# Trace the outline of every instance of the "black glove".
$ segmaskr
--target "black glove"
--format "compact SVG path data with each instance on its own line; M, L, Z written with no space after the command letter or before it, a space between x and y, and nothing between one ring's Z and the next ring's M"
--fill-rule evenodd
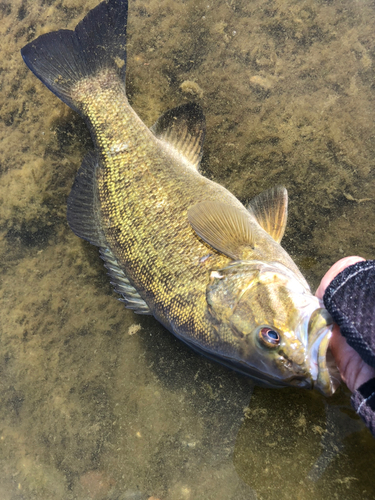
M341 334L345 337L348 344L360 354L361 358L369 365L375 368L375 260L370 261L362 261L348 267L336 276L327 288L323 297L324 305L340 328ZM375 437L375 377L360 386L353 394L351 398L352 405Z
M327 288L323 297L324 305L340 328L342 334L346 339L348 344L356 350L364 361L369 365L375 367L375 260L362 261L348 267L336 276Z

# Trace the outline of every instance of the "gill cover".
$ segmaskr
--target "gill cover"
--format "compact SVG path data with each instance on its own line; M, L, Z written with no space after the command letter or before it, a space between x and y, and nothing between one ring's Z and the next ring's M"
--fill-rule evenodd
M300 298L301 305L307 305L310 294L304 284L297 280L293 273L283 265L276 263L266 263L259 261L236 261L231 263L225 268L211 273L210 282L207 288L207 302L213 315L220 321L229 321L238 334L243 335L251 333L256 326L266 325L273 326L278 329L289 329L295 325L298 320L298 313L291 294L297 294Z

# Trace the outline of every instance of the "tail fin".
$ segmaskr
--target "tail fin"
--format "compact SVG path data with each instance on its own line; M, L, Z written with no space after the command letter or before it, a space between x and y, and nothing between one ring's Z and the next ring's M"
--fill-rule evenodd
M26 64L31 70L50 90L75 111L80 111L71 96L71 89L79 80L96 73L105 68L114 68L118 73L125 83L126 61L126 30L128 6L128 0L105 0L87 14L85 18L77 25L74 31L62 30L42 35L38 38L21 49L22 56Z

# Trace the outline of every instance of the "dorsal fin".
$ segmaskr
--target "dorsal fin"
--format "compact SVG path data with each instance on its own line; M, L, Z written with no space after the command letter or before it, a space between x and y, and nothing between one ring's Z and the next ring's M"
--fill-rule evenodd
M216 201L209 201L196 204L188 210L188 218L191 225L200 238L218 251L230 257L235 260L240 260L243 248L248 247L254 248L254 239L248 216L240 210L232 206Z
M93 152L89 152L85 157L78 171L67 201L67 217L69 226L76 235L88 241L94 245L101 247L105 245L105 238L100 226L97 194L96 175L96 171L99 166L99 161L97 155Z
M194 103L188 103L172 109L163 114L151 128L151 130L157 138L164 142L186 158L187 161L197 170L202 156L202 151L205 133L205 119L201 107Z
M126 275L119 265L113 253L107 248L101 248L100 253L101 257L104 261L110 277L111 283L114 287L115 292L119 293L122 297L120 301L124 303L127 308L131 309L138 314L148 315L152 314L147 304L141 297L134 286L132 286Z
M288 194L286 188L282 186L277 186L258 194L249 204L248 209L254 216L259 224L276 242L280 243L285 231L287 220Z
M107 247L106 239L101 227L97 195L96 172L99 165L98 157L92 152L85 157L77 174L70 194L68 198L68 204L67 215L69 225L75 234L95 245L100 247L100 255L104 261L113 286L116 292L122 295L121 301L124 302L126 307L131 309L138 314L151 314L150 309L134 287L130 283L125 273L120 267L114 255Z

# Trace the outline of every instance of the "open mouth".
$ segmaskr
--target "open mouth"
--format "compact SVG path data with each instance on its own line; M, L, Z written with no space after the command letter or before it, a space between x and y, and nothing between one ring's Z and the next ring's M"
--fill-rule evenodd
M328 312L324 308L319 308L314 311L310 319L308 328L309 336L309 354L311 374L314 381L314 387L326 396L330 396L334 393L341 382L341 378L331 351L329 345L332 332L332 325L333 321Z
M329 344L331 336L331 331L328 331L320 342L318 353L318 375L314 387L327 396L331 396L337 389L341 382L341 378L332 353Z

